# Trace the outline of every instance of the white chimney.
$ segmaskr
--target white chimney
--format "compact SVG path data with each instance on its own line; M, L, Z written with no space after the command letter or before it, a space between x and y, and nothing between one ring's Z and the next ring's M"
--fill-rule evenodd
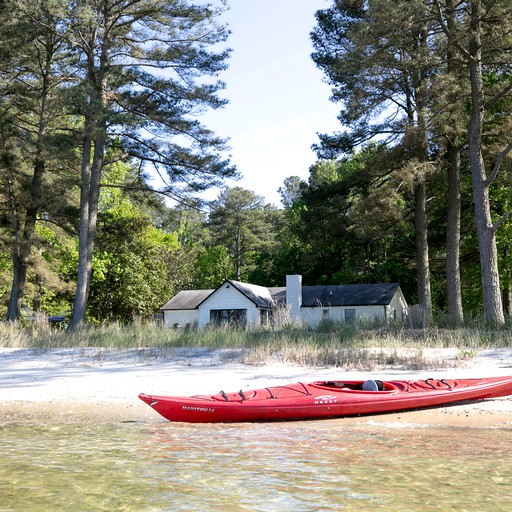
M289 309L292 323L300 322L301 318L302 292L302 275L286 275L286 302Z

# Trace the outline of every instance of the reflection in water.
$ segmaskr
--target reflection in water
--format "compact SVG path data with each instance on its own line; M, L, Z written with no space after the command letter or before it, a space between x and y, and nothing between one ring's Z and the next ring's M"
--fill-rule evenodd
M162 423L54 423L29 421L0 424L0 511L52 510L95 511L299 511L359 510L430 511L504 511L510 509L512 472L512 430L451 429L359 425L356 419L351 422L332 421L226 425L195 425Z

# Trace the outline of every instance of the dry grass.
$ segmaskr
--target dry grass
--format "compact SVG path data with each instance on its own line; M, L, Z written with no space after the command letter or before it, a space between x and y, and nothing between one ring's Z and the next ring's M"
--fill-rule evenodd
M0 327L0 347L42 350L61 348L98 348L106 350L137 350L142 354L158 354L170 357L178 352L174 349L188 349L191 359L199 348L217 351L222 361L239 361L246 364L257 365L278 361L286 363L318 367L341 367L349 369L363 368L392 367L420 370L459 365L476 357L480 349L508 347L512 346L512 333L509 329L471 328L449 329L432 328L428 329L404 329L385 327L370 329L359 326L329 325L329 329L305 330L294 329L245 331L236 329L186 330L171 330L155 324L136 323L126 326L113 323L99 326L87 326L75 331L55 330L44 324L35 324L25 327L2 323ZM456 355L449 360L441 360L439 355L433 358L431 349L451 348Z

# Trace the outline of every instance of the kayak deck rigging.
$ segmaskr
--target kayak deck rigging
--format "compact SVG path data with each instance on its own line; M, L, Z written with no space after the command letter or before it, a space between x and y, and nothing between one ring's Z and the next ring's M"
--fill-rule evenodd
M410 393L433 390L437 391L440 389L452 390L457 385L453 380L451 385L446 379L439 379L427 378L427 379L411 381L403 381L407 384L405 389L401 389L391 382L382 383L384 388L378 391L367 390L363 389L361 381L348 382L334 381L326 381L314 382L307 385L301 382L286 385L271 387L266 387L261 390L256 390L245 392L241 389L233 393L227 393L221 389L218 394L208 397L214 400L228 402L243 402L255 399L265 399L280 400L282 393L286 393L288 399L294 396L311 396L312 394L308 388L311 387L333 391L337 393L381 393L385 394L390 393L395 393L399 391ZM203 395L196 395L197 398L208 398ZM266 391L268 395L262 396L262 391Z

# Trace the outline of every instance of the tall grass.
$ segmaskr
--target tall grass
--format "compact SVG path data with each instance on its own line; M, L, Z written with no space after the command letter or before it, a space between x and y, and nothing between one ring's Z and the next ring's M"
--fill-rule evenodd
M405 348L500 348L512 346L512 330L507 328L469 328L443 329L434 327L427 329L407 329L388 327L369 329L360 326L339 324L335 329L331 324L328 329L297 329L289 328L278 330L257 329L252 331L232 328L192 329L167 329L160 324L136 322L129 325L112 323L95 326L87 325L74 331L53 329L47 324L37 323L24 327L9 323L0 323L0 348L27 348L36 349L90 347L97 347L127 349L132 348L199 347L222 348L253 348L267 345L276 349L295 349L301 346L312 348L325 347L366 348L370 347Z
M318 343L323 344L334 340L338 343L351 343L357 330L333 332L317 332L288 329L278 331L268 330L249 331L230 328L200 329L169 329L154 323L135 323L128 325L112 323L95 326L87 325L73 331L53 329L46 324L34 324L27 327L21 327L14 324L0 323L0 348L27 348L36 349L96 347L126 349L140 348L195 347L226 348L252 348L264 345L274 346L307 344L312 346Z
M278 361L303 365L354 368L372 368L379 365L390 365L418 369L438 367L442 363L425 356L425 350L433 348L455 348L460 361L471 359L482 349L512 347L512 331L507 328L475 327L451 329L432 328L426 329L405 329L386 326L370 329L363 325L321 325L316 329L294 329L290 327L279 330L257 330L251 331L229 328L197 330L193 329L168 329L158 324L137 322L130 325L111 323L98 326L85 326L75 331L57 330L43 323L22 327L12 324L0 323L0 347L40 350L60 348L100 348L108 350L125 349L143 350L150 349L199 348L222 349L226 358L234 358L249 364L263 364L269 361Z

